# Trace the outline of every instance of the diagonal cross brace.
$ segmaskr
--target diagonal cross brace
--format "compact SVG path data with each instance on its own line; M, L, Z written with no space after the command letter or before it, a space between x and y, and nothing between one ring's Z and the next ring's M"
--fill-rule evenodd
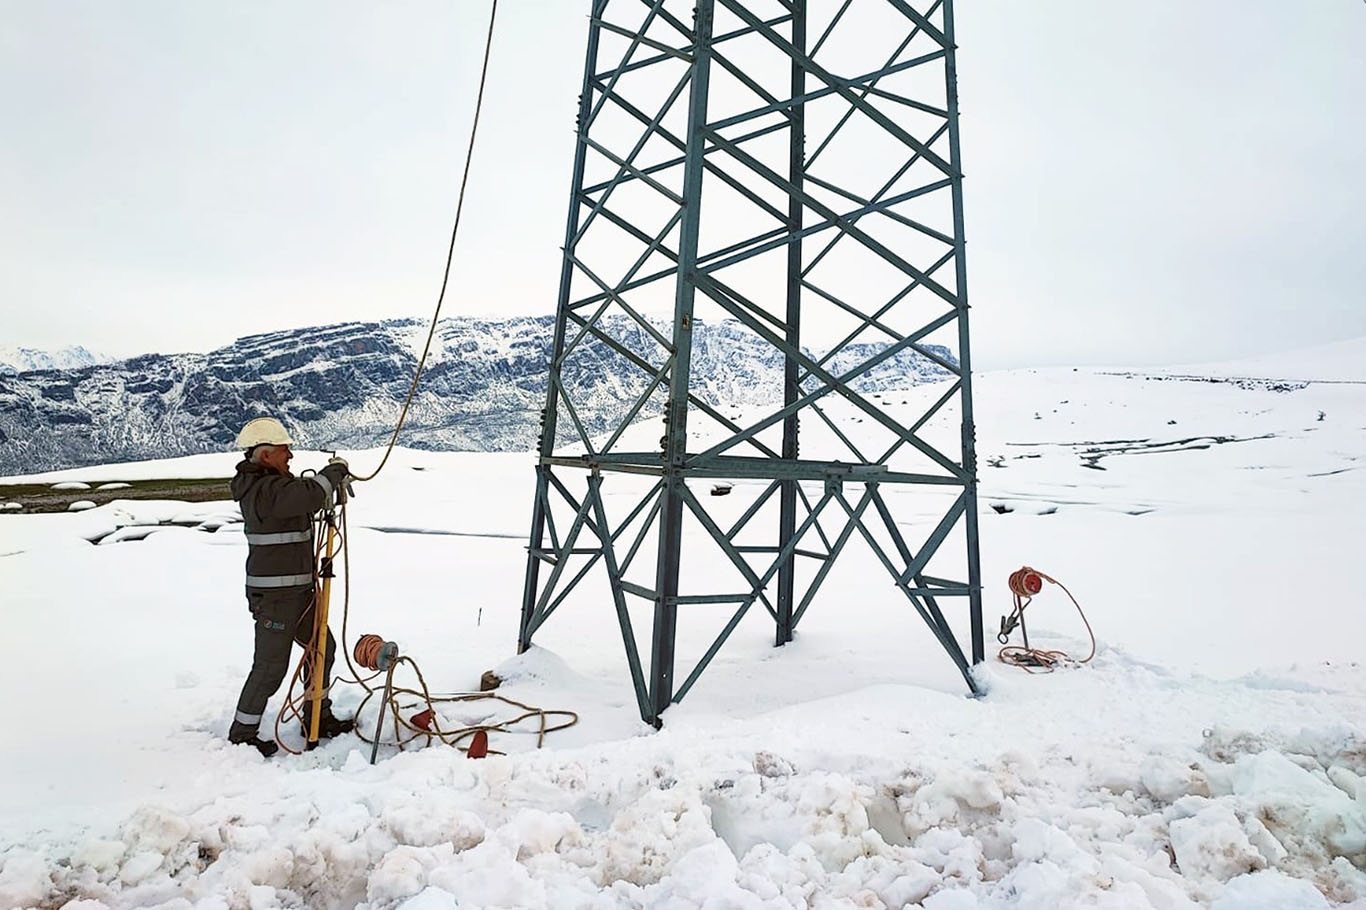
M876 499L875 484L869 484L869 489L862 501L857 515L842 494L836 494L836 499L850 516L850 523L856 527L875 554L895 580L897 585L907 597L958 668L972 693L979 693L979 687L973 678L967 661L950 627L932 600L922 603L920 598L909 590L907 582L902 579L880 544L861 520L861 515L869 500Z
M737 0L717 0L724 6L752 27L779 50L794 60L806 71L835 90L845 100L880 126L889 134L914 150L922 153L926 159L948 176L958 176L950 163L941 157L845 85L836 77L817 64L811 58L794 47L773 29L766 26Z

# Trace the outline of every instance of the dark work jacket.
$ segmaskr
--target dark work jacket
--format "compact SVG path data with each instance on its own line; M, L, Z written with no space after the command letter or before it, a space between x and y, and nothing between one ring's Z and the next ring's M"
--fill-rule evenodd
M332 497L327 479L315 476L301 478L281 473L244 459L237 467L231 483L232 498L240 504L249 545L246 569L248 593L254 590L292 590L313 585L314 549L311 537L313 514L323 508Z

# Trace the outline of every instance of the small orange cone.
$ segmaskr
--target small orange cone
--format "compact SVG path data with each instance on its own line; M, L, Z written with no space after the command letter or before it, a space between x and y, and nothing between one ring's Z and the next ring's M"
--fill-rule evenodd
M488 752L488 741L487 732L481 729L475 732L467 751L467 756L472 759L477 759L485 757Z
M423 730L430 732L431 728L431 724L434 718L434 713L432 709L428 708L412 716L410 722Z

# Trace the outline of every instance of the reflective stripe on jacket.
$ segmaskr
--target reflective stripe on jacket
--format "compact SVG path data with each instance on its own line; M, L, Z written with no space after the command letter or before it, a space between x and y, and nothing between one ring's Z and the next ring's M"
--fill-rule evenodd
M240 505L244 521L244 529L249 546L246 564L247 587L252 588L274 588L297 587L312 584L314 549L312 539L312 516L326 505L332 492L325 478L311 476L304 478L278 473L264 466L245 460L238 464L231 486L233 497Z

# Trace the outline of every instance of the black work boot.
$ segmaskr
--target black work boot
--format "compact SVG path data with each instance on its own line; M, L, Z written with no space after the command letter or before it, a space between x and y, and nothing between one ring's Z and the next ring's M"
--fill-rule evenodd
M354 728L354 719L340 719L333 715L329 707L322 711L319 719L318 736L319 740L333 738L343 734L351 732ZM301 725L301 730L306 741L309 735L310 727L310 720L306 719Z
M245 733L235 731L229 734L229 743L250 745L257 749L263 757L268 758L277 753L279 747L276 741L261 739L255 730Z

